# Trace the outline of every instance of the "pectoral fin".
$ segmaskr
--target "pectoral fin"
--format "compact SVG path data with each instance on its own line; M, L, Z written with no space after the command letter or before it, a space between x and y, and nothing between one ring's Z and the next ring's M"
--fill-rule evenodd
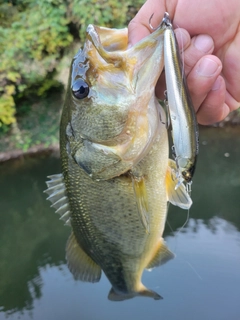
M153 268L164 264L175 257L174 253L171 252L166 245L164 240L161 238L156 248L156 251L152 259L147 266L146 269L151 269Z
M135 197L138 210L140 217L142 223L144 228L145 228L147 233L149 233L150 232L149 227L149 221L148 204L147 193L144 177L139 177L141 178L136 177L132 174L131 176L132 180Z
M100 280L101 276L101 269L85 252L80 246L77 242L75 237L73 233L72 233L69 238L67 243L66 250L66 257L68 266L75 279L75 280L79 280L89 282L97 282Z
M179 181L176 174L177 170L176 162L170 159L169 159L169 165L167 170L166 179L166 188L168 200L170 202L174 205L178 206L183 209L188 209L192 206L192 201L188 193L184 184L182 183L178 186Z
M83 140L78 146L77 148L72 147L70 142L69 145L69 152L76 163L94 180L108 180L118 176L126 172L131 168L132 164L131 162L125 161L121 158L121 152L118 152L117 148L99 144L91 142L87 140Z

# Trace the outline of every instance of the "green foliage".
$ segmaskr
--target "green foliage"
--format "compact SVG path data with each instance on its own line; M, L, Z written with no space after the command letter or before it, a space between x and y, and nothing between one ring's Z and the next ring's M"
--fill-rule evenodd
M125 26L142 4L143 0L132 1L128 0L55 0L5 0L0 2L0 50L1 54L0 65L0 130L16 121L16 115L20 114L17 103L20 97L20 99L36 96L40 97L44 96L52 87L58 87L59 83L54 79L55 71L64 52L64 49L70 46L74 39L84 38L87 25L91 23L116 28Z
M8 125L15 122L15 116L14 118L15 112L15 104L13 98L10 94L3 94L0 100L0 127L2 127L4 125Z
M18 121L12 124L10 132L4 136L5 131L7 126L3 126L0 131L0 153L8 150L10 151L19 149L26 152L30 148L39 145L47 147L54 144L58 144L59 136L59 129L60 113L63 101L63 92L57 91L58 92L53 92L48 96L43 99L39 99L39 101L31 102L24 100L18 103L17 113Z
M136 10L140 8L144 1L137 0L133 1L129 0L83 0L72 0L71 3L72 15L71 19L79 28L80 38L84 38L86 29L89 24L95 24L101 26L120 28L125 27L131 18L131 13L129 9L134 5Z
M41 84L36 93L41 96L50 86L49 80L45 83L45 78L49 72L53 71L61 55L61 50L70 44L73 38L68 31L68 25L69 21L66 16L67 7L65 1L57 0L44 0L38 1L23 0L19 1L14 1L14 5L10 2L5 1L0 7L0 50L1 54L0 65L0 124L12 124L15 120L15 102L13 98L15 93L15 98L23 96L26 89L34 86L36 83Z

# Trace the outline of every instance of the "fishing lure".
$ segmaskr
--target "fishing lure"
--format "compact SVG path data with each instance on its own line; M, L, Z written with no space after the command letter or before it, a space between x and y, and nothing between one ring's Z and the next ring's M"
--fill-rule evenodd
M192 180L196 165L198 150L199 152L199 135L198 126L194 109L188 89L187 84L179 51L178 45L168 13L165 13L162 23L164 23L166 28L164 32L164 52L165 72L167 91L167 96L166 98L172 126L172 134L174 146L172 148L177 167L181 174L184 181L189 185Z
M174 158L178 169L177 177L179 180L179 185L185 180L189 189L196 165L198 150L199 152L199 135L198 126L194 109L188 89L182 62L180 56L178 44L173 29L172 24L169 18L169 14L165 12L164 17L159 27L153 28L150 23L152 16L150 18L149 24L152 30L165 27L164 36L164 59L165 69L166 85L167 89L165 102L172 127L172 131L173 145L172 149Z

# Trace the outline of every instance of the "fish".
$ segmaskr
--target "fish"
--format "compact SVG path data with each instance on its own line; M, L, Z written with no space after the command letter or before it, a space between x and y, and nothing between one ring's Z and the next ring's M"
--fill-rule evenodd
M177 189L176 162L168 158L169 150L167 127L161 121L165 119L165 112L155 96L155 86L164 66L164 28L160 28L133 46L128 48L128 36L127 29L112 29L93 25L89 25L86 31L86 42L73 59L70 70L69 79L60 125L60 152L62 172L48 177L47 186L48 199L60 217L72 230L66 246L66 258L68 266L75 279L94 283L100 280L103 271L112 287L107 298L112 301L120 301L139 296L148 297L158 300L162 298L158 293L144 286L141 279L144 271L161 265L174 258L163 237L169 202L184 209L189 209L192 201L183 183Z
M193 105L187 84L185 75L183 71L183 65L180 57L180 53L178 45L171 22L169 18L169 14L165 12L161 27L165 26L164 37L164 57L165 69L166 85L167 89L166 94L166 102L168 111L169 111L172 128L173 148L173 155L177 164L178 172L181 174L178 174L179 184L183 181L189 185L192 181L196 166L197 158L199 151L199 134L198 125Z

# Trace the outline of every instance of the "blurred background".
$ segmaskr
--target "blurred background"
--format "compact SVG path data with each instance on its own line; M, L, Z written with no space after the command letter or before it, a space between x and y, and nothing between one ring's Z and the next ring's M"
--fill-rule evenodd
M40 0L0 0L0 160L20 154L16 150L25 152L31 148L48 148L57 144L58 139L59 114L63 101L65 88L67 84L70 64L73 57L83 44L87 25L91 23L103 26L119 28L125 27L144 2L143 0ZM11 151L8 155L1 153Z

